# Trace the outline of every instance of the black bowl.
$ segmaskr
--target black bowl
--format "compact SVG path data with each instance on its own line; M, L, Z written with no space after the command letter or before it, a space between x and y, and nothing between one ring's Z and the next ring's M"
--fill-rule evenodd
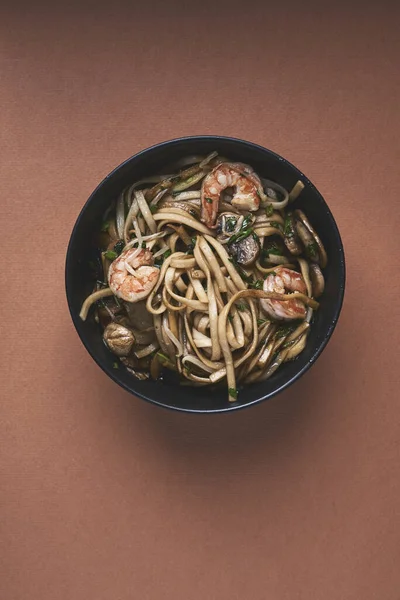
M322 196L310 181L293 165L273 152L255 144L237 139L215 136L198 136L171 140L144 150L130 158L115 169L100 183L85 204L73 228L66 257L66 293L71 316L79 336L90 355L111 379L133 394L160 406L188 412L216 412L231 411L258 403L272 397L292 384L311 367L327 344L337 323L343 300L345 284L345 266L343 246L334 218ZM269 380L240 389L239 400L233 404L228 402L226 388L190 388L173 383L148 381L138 381L123 368L114 369L115 358L103 344L98 324L90 317L84 323L78 316L83 301L93 288L88 262L92 250L90 243L93 232L100 228L103 213L109 204L129 183L160 171L166 165L188 154L206 154L215 150L231 159L252 165L258 174L275 181L289 189L300 179L305 184L305 188L294 205L303 209L318 232L325 246L329 261L325 273L326 283L325 292L320 301L320 309L316 312L305 350L294 361L284 364Z

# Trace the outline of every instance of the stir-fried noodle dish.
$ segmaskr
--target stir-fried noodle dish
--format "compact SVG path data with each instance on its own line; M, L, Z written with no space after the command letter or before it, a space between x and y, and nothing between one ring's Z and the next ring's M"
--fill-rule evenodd
M90 310L101 328L104 342L115 356L114 368L125 368L137 379L160 379L169 371L175 372L182 385L205 386L219 383L226 385L229 402L237 401L241 386L268 379L285 362L295 359L305 348L313 314L319 305L317 300L324 291L323 270L327 263L327 255L320 238L302 210L296 209L296 199L305 186L299 180L289 192L276 182L261 178L250 165L230 161L214 152L208 156L188 156L180 160L166 173L134 182L109 204L95 242L98 249L98 264L95 288L83 303L80 316L85 321Z

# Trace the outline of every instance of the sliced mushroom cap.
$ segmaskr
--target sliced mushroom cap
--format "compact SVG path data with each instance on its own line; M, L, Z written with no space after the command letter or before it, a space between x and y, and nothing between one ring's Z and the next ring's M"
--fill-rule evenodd
M285 219L284 232L284 242L286 246L291 254L296 256L300 255L303 249L300 239L295 227L295 221L293 213L288 213Z
M312 239L312 246L310 246L308 250L311 255L316 254L317 256L316 261L312 256L308 256L313 260L319 263L322 268L325 268L327 264L327 255L323 244L317 233L312 226L304 213L300 210L296 210L294 214L298 220L298 222L301 222L311 235Z
M135 303L127 302L123 303L131 325L132 325L132 328L142 331L147 329L153 326L153 315L147 311L146 306L146 301L143 300Z
M116 355L120 357L123 357L128 355L135 341L135 337L133 333L130 329L119 323L111 322L105 329L103 333L103 339L111 351Z
M223 212L218 215L216 228L217 234L217 239L222 242L226 241L240 228L240 215L232 212ZM241 221L243 221L242 217Z
M298 235L304 246L305 252L307 257L312 261L317 262L319 259L318 248L312 235L302 222L296 221L295 227Z
M229 249L230 254L235 258L238 263L244 266L248 266L254 263L258 257L260 253L260 244L256 241L252 235L250 235L239 242L237 242L230 244Z
M320 297L324 291L325 285L324 277L320 268L315 262L309 266L309 273L312 285L313 296L316 298Z

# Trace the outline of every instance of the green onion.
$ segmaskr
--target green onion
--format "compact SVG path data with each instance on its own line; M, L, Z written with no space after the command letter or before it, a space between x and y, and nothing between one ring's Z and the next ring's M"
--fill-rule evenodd
M207 197L206 196L205 201L208 203L213 203L213 200L211 198Z
M243 303L238 303L235 305L238 310L241 311L245 311L247 309L247 305Z
M163 352L158 351L156 355L159 361L163 367L165 367L175 369L175 366L173 362L171 361L169 357L162 353Z
M229 388L228 391L230 396L234 398L235 400L237 399L237 395L238 395L237 389L233 388Z
M249 228L245 230L240 230L240 232L231 236L228 242L228 246L234 243L237 243L245 239L250 236L254 232L253 228Z
M118 362L113 362L113 369L118 369L119 367L119 366Z
M306 246L306 253L309 258L314 258L317 256L318 250L318 246L316 242L312 242Z
M120 255L125 245L125 244L124 240L118 240L114 246L114 251L119 255Z
M141 249L146 249L147 248L146 243L147 242L143 241L141 247L143 248Z
M253 289L261 290L263 287L263 280L257 280L249 284L249 287Z
M109 221L105 221L102 223L101 230L103 232L104 232L108 231L109 225L110 227L110 223Z
M171 255L171 250L167 250L160 256L156 258L154 262L155 266L160 267L163 263L165 259Z
M279 222L275 221L270 221L270 225L275 228L281 231L282 231L282 226Z
M278 245L274 242L271 242L263 249L262 254L263 257L267 259L270 254L274 255L278 255L281 256L282 252Z
M227 317L230 322L234 321L233 320L233 316L229 314L228 317Z
M233 217L231 217L226 220L226 230L229 232L233 231L237 222L237 220Z
M290 334L295 330L298 325L298 321L297 323L286 325L281 325L276 331L275 335L275 339L279 339L280 338L285 337Z
M265 319L257 319L257 323L258 325L262 325L268 321Z
M269 204L265 207L265 212L267 217L271 217L273 215L274 211L273 205Z
M284 228L284 235L287 237L292 237L294 236L294 232L292 224L291 214L289 214L285 217Z
M241 229L244 229L248 227L248 226L252 221L252 216L250 215L246 215L248 216L245 216L242 224Z
M114 260L116 259L118 255L117 252L111 250L107 250L104 254L105 257L110 260Z
M157 205L152 205L148 208L150 208L150 212L153 214L157 212L158 208Z

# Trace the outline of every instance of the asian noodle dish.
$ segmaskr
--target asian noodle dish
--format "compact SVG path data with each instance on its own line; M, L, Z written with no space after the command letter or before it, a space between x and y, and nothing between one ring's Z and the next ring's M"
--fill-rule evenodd
M277 183L260 177L250 165L230 161L214 152L208 156L187 156L176 163L165 173L134 182L112 202L96 235L98 258L95 288L83 303L80 316L84 321L92 307L94 317L101 327L104 342L116 357L114 368L125 368L139 380L163 378L166 369L175 372L182 384L204 386L222 382L228 390L229 401L236 402L240 386L268 379L283 363L295 359L305 348L314 310L318 309L318 300L324 290L323 270L327 263L327 255L320 238L305 214L292 205L305 186L299 180L289 192Z

